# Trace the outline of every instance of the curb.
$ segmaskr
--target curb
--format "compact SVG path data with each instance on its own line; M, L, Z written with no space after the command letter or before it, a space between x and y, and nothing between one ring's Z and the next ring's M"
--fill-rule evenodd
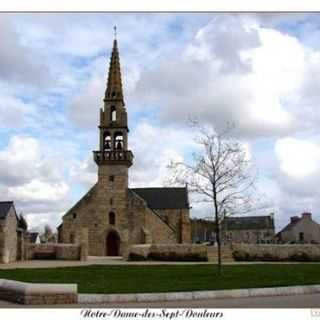
M206 291L177 292L155 293L118 294L78 294L78 303L100 303L123 302L143 302L166 301L192 300L207 299L239 298L266 296L279 296L305 294L320 293L320 285L309 285L305 286L295 286L283 287L263 288L241 289L226 290Z
M34 283L30 283L12 280L0 279L0 299L17 303L26 304L62 304L77 303L78 293L77 284L54 284Z

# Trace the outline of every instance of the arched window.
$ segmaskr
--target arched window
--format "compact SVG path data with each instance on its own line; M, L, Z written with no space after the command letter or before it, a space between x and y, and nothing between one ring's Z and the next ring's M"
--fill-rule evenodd
M115 135L115 143L114 148L117 150L122 150L123 148L123 136L122 132L116 132Z
M116 121L116 108L115 106L111 106L110 120L113 122Z
M109 215L109 224L111 225L115 225L115 213L114 212L110 212Z
M107 131L104 135L104 150L111 150L111 134L108 132Z

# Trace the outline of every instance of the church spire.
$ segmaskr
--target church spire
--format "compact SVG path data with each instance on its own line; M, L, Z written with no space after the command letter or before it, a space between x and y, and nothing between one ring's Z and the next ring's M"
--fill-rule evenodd
M122 101L124 106L123 93L121 77L121 73L119 53L116 36L116 27L114 27L115 32L114 36L113 47L110 61L108 77L107 84L107 86L105 94L105 101L120 100Z

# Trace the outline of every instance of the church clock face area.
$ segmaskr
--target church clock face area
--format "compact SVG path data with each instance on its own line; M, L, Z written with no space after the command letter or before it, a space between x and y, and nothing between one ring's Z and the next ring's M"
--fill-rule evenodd
M88 255L93 256L127 256L130 245L141 244L166 244L191 243L191 238L188 193L187 188L129 188L128 181L130 167L134 165L134 154L128 143L129 123L123 90L119 48L115 33L112 48L105 93L103 100L103 106L100 110L98 127L99 149L93 152L93 159L98 167L98 174L96 183L83 198L78 201L63 217L63 221L59 228L59 238L62 243L72 243L84 241L88 242Z

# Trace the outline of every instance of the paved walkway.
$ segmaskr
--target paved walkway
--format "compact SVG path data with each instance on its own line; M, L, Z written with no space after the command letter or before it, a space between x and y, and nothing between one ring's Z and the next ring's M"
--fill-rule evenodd
M176 301L160 302L139 302L126 303L92 304L57 305L20 305L4 301L0 301L0 308L320 308L320 294L307 294L303 295L256 297L244 298L212 299L208 300Z
M123 260L122 257L88 257L88 261L75 261L53 260L34 260L20 261L7 264L0 264L0 270L12 269L21 268L53 268L66 267L77 266L100 265L187 265L210 264L217 264L217 262L177 262L155 261L133 261L131 262ZM300 264L305 262L225 262L224 265L233 265L256 264ZM311 262L314 263L320 263L320 262Z

